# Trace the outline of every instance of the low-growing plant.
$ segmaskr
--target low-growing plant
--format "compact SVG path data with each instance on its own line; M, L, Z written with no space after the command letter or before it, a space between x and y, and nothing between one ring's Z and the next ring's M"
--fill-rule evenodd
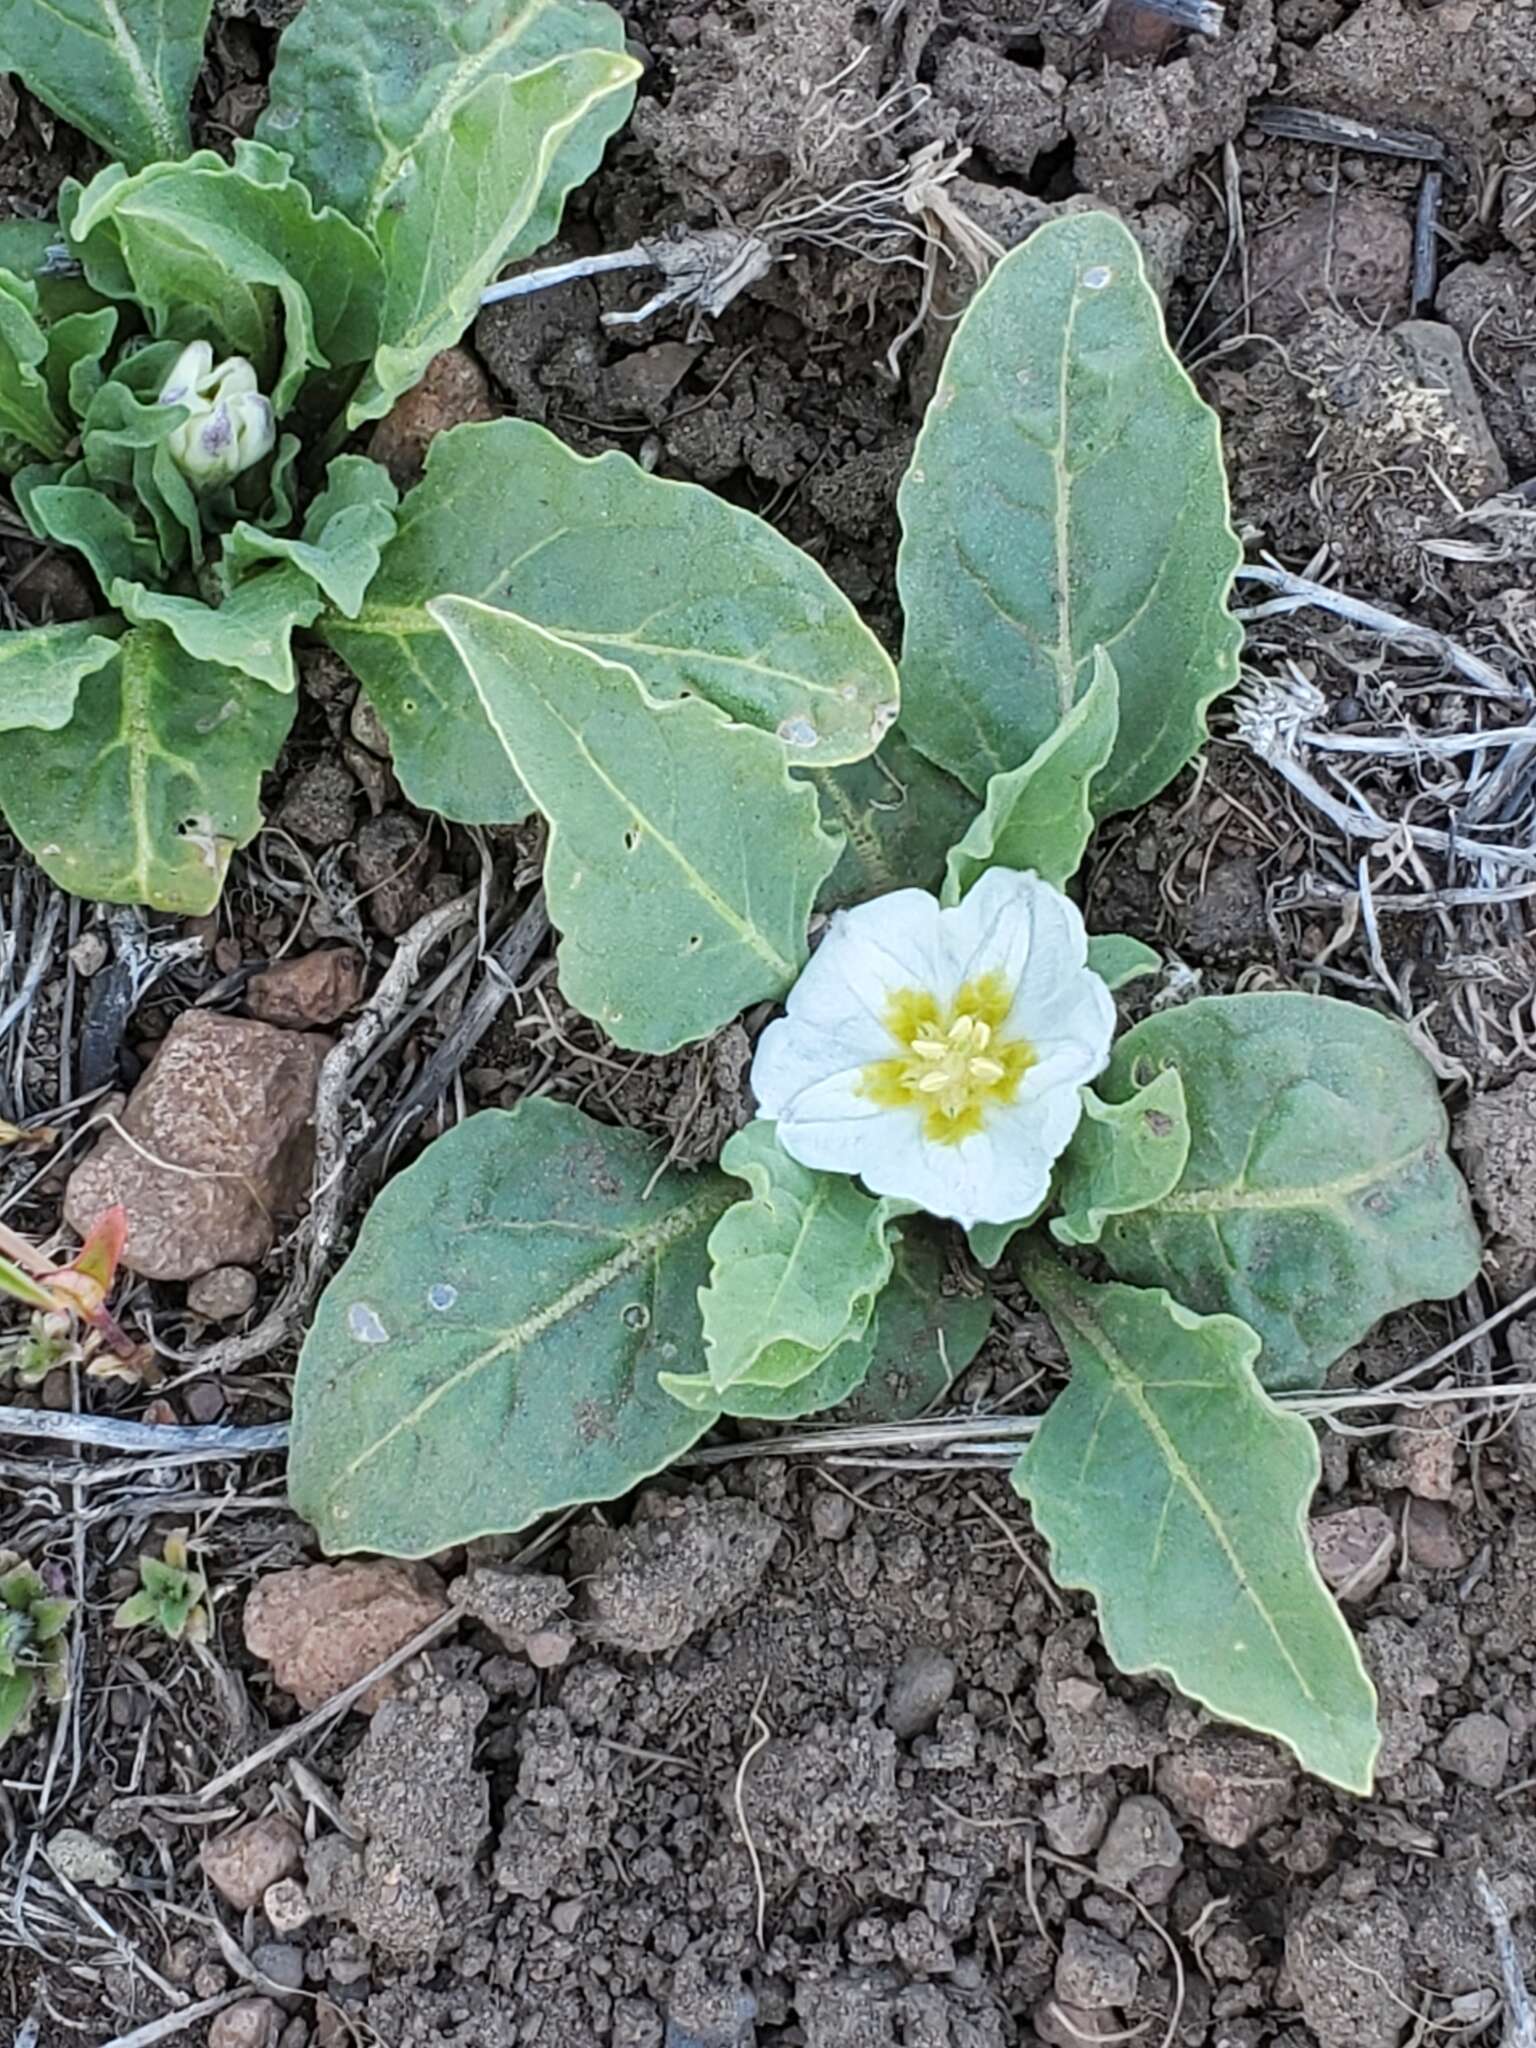
M75 1602L50 1590L37 1570L9 1552L0 1553L0 1744L29 1727L34 1707L40 1700L54 1705L64 1700L68 1693L68 1646L65 1635Z
M186 1529L178 1529L167 1534L160 1558L142 1554L138 1561L140 1589L121 1603L113 1615L113 1626L122 1630L145 1626L153 1627L174 1643L186 1638L196 1644L206 1641L210 1621L203 1601L208 1588L204 1575L190 1568Z
M549 821L545 880L564 995L626 1048L657 1053L701 1039L758 1001L788 1001L755 1049L757 1120L728 1141L718 1171L659 1170L643 1138L546 1099L469 1118L385 1189L319 1308L297 1375L290 1491L327 1548L418 1555L626 1489L669 1464L721 1418L788 1419L847 1402L855 1414L910 1414L942 1392L984 1339L990 1303L943 1291L943 1225L959 1225L983 1268L1006 1262L1055 1324L1072 1371L1014 1472L1062 1582L1094 1594L1108 1651L1125 1671L1157 1671L1216 1713L1284 1740L1310 1770L1359 1793L1370 1787L1378 1743L1373 1688L1310 1553L1305 1517L1320 1465L1312 1430L1272 1397L1319 1381L1388 1309L1467 1286L1480 1251L1432 1074L1401 1027L1360 1007L1293 992L1214 997L1159 1008L1117 1039L1113 991L1161 963L1134 939L1088 933L1068 891L1098 821L1150 799L1200 748L1208 703L1235 680L1241 631L1225 606L1240 550L1228 521L1216 423L1171 353L1132 238L1102 213L1050 223L998 266L957 329L902 489L900 722L881 738L898 691L843 607L803 569L722 656L722 630L753 598L768 544L750 523L614 457L584 465L517 422L445 436L358 618L326 628L391 714L405 769L460 815L505 815L513 782ZM606 587L551 607L574 562L596 563L598 516L636 550ZM441 517L450 501L480 505L483 525L453 597ZM539 476L539 502L493 503L492 478L514 456Z
M124 1208L114 1204L97 1220L76 1258L60 1266L42 1254L26 1239L0 1223L0 1293L30 1309L27 1327L20 1337L0 1345L0 1367L8 1368L23 1385L39 1384L56 1366L85 1361L103 1346L122 1356L133 1348L106 1307L126 1239L127 1219Z

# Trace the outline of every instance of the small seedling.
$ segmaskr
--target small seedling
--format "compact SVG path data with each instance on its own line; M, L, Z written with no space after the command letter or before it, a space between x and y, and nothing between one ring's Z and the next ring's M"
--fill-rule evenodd
M54 1705L62 1701L68 1692L67 1645L64 1634L75 1604L70 1599L50 1592L38 1572L9 1552L0 1554L0 1744L28 1727L33 1706L39 1697Z
M198 1645L207 1639L210 1618L203 1603L207 1588L205 1577L188 1566L187 1530L179 1529L167 1535L159 1558L141 1555L138 1562L141 1589L122 1603L114 1614L113 1625L121 1630L144 1626L155 1628L173 1643L186 1639Z
M86 1359L103 1345L122 1358L135 1348L106 1309L126 1237L126 1210L115 1204L97 1220L75 1260L58 1267L17 1233L0 1224L0 1291L33 1310L27 1329L8 1357L11 1370L24 1385L36 1385L58 1366Z

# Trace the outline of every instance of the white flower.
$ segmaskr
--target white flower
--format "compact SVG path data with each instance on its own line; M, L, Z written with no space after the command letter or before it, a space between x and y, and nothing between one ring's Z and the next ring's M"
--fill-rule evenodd
M1031 1215L1047 1197L1051 1171L1081 1117L1080 1088L1104 1068L1116 1022L1107 986L1085 966L1087 941L1080 913L1068 898L1033 874L995 868L983 875L959 906L947 909L921 890L900 890L834 916L824 939L786 1001L786 1015L763 1032L750 1076L760 1115L774 1120L783 1150L806 1167L858 1175L875 1194L898 1196L963 1225L1010 1222Z
M171 432L167 444L173 460L194 486L207 489L229 481L265 456L275 444L275 424L270 402L258 389L255 370L245 358L233 357L216 364L209 343L198 340L184 348L161 391L159 403L186 407L191 415Z

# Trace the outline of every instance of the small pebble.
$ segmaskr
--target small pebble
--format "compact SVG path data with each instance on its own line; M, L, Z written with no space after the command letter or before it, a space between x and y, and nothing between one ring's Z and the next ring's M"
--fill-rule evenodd
M941 1710L953 1695L959 1674L953 1660L932 1646L914 1645L906 1654L891 1680L884 1713L885 1725L902 1741L933 1729Z
M212 2019L208 2035L209 2048L275 2048L281 2025L281 2015L277 2006L271 1999L262 1997L240 2000L226 2007Z
M254 1274L240 1266L220 1266L195 1278L188 1286L187 1305L191 1313L210 1321L232 1320L248 1312L257 1298L257 1283Z
M251 1958L253 1964L266 1978L285 1992L294 1992L302 1989L304 1982L304 1950L293 1943L272 1942L259 1945L253 1950Z
M211 1884L232 1905L242 1912L259 1904L270 1886L299 1869L303 1846L301 1834L292 1823L277 1815L266 1815L204 1844L201 1854L202 1867Z
M558 1901L551 1910L550 1917L551 1923L557 1932L567 1936L575 1932L583 1916L585 1903L579 1899Z
M63 1827L48 1840L47 1856L57 1872L72 1883L106 1887L116 1886L123 1878L125 1865L117 1850L84 1830Z
M1139 1989L1140 1967L1134 1954L1104 1929L1071 1920L1065 1926L1055 1972L1055 1988L1060 2001L1093 2011L1132 2005Z
M1486 1790L1495 1790L1502 1784L1508 1766L1511 1741L1509 1727L1500 1717L1486 1713L1472 1713L1452 1724L1440 1746L1439 1761L1443 1769L1469 1783Z
M848 1531L852 1523L855 1511L854 1503L845 1495L832 1490L823 1490L816 1494L811 1502L810 1518L813 1531L817 1537L827 1541L839 1541Z
M527 1637L523 1650L529 1662L537 1669L553 1669L565 1664L575 1647L575 1636L570 1630L562 1628L536 1630Z
M313 1916L303 1887L294 1877L285 1877L267 1888L262 1900L263 1912L275 1932L282 1936L295 1932L307 1924Z
M1095 1870L1101 1880L1133 1891L1146 1904L1160 1903L1168 1897L1176 1884L1183 1857L1183 1844L1167 1806L1156 1797L1137 1795L1123 1799L1110 1824L1096 1857Z

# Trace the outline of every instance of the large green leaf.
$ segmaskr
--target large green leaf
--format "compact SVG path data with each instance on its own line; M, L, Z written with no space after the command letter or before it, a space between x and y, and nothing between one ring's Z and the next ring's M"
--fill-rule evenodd
M1307 1536L1307 1512L1321 1466L1311 1426L1274 1406L1253 1374L1259 1339L1236 1317L1197 1317L1164 1292L1091 1285L1036 1247L1019 1260L1023 1277L1052 1320L1073 1368L1013 1478L1049 1546L1056 1580L1094 1594L1106 1648L1121 1671L1160 1673L1218 1715L1286 1742L1308 1770L1359 1795L1370 1793L1379 1744L1374 1695L1352 1637L1320 1578Z
M1108 1222L1100 1248L1117 1275L1144 1285L1165 1285L1195 1309L1239 1314L1263 1339L1260 1376L1270 1389L1320 1385L1328 1366L1388 1312L1418 1300L1451 1298L1469 1286L1480 1268L1480 1246L1464 1186L1446 1151L1447 1122L1432 1072L1401 1026L1359 1006L1299 993L1205 998L1150 1017L1121 1039L1097 1088L1108 1102L1125 1102L1166 1067L1179 1070L1192 1129L1188 1162L1176 1188L1135 1213Z
M84 477L84 465L76 463L67 470L62 466L38 466L20 471L13 480L13 496L34 534L80 552L105 592L118 577L131 581L158 580L165 567L158 547L120 504L88 482L60 481L66 475Z
M288 562L315 582L334 606L348 617L355 617L396 525L397 490L383 466L358 455L342 455L331 461L324 490L310 504L300 538L265 531L245 521L237 525L225 540L221 566L226 578L238 577L251 565L268 559Z
M584 48L516 77L487 76L473 92L422 135L409 170L371 224L385 262L386 290L379 351L347 414L351 428L378 417L417 382L435 355L456 343L478 313L482 294L531 220L563 146L605 100L620 99L627 110L641 65L626 53Z
M40 865L60 885L79 895L189 915L207 914L218 900L229 858L260 829L259 783L276 757L293 717L294 701L238 674L192 660L162 627L130 630L111 665L82 681L73 720L57 732L13 732L0 747L0 811Z
M858 1329L852 1330L818 1359L813 1353L810 1369L783 1383L774 1380L740 1379L724 1390L715 1386L708 1373L691 1375L662 1372L658 1377L662 1390L692 1412L715 1419L723 1415L756 1420L786 1422L836 1406L859 1389L871 1367L879 1341L877 1312L871 1311Z
M461 594L500 606L598 655L627 664L655 697L699 696L741 721L778 733L791 761L843 761L870 752L895 709L899 686L889 659L821 568L761 520L700 488L655 479L621 453L582 459L530 421L509 420L460 426L434 441L424 478L402 506L399 526L357 621L329 620L324 635L357 672L390 733L397 773L414 803L467 822L514 822L529 809L526 794L508 770L460 664L425 609L440 594Z
M16 72L40 100L131 168L184 153L189 147L187 107L202 61L211 0L8 0L0 13L0 69Z
M819 909L846 907L898 888L915 887L936 893L944 875L946 851L962 836L976 814L976 802L968 790L917 752L898 727L866 758L834 768L811 771L827 826L845 833L845 850L817 900Z
M1034 872L1059 889L1075 876L1093 832L1092 784L1111 756L1118 727L1118 680L1110 658L1098 648L1090 684L1050 735L1021 767L989 777L985 807L948 856L942 902L955 905L983 873L995 866Z
M87 186L65 185L60 216L93 284L107 296L130 299L139 305L156 335L186 342L202 338L251 361L279 416L287 412L310 369L361 364L371 357L378 340L384 282L379 254L371 240L338 210L317 207L284 158L260 143L238 140L232 164L207 149L177 163L156 163L133 177L110 165Z
M710 1238L711 1277L699 1300L710 1381L720 1391L749 1378L784 1384L803 1375L847 1337L867 1329L873 1304L890 1278L893 1256L891 1225L911 1205L866 1194L850 1177L806 1169L781 1149L772 1123L760 1119L731 1137L720 1156L723 1169L748 1184L751 1193L728 1209Z
M1181 1076L1176 1068L1166 1068L1126 1101L1105 1103L1089 1089L1083 1092L1084 1115L1057 1168L1053 1199L1063 1212L1049 1225L1058 1242L1081 1245L1097 1243L1109 1217L1131 1213L1163 1197L1178 1185L1189 1155L1190 1133Z
M903 724L912 742L980 794L992 775L1017 768L1046 741L1086 687L1095 648L1104 647L1120 675L1120 729L1113 757L1092 792L1097 816L1133 807L1155 794L1200 747L1208 702L1235 682L1241 630L1224 606L1241 551L1228 519L1217 423L1170 350L1135 240L1111 215L1087 211L1046 224L998 265L957 328L899 500L904 533L897 574L906 615Z
M660 1053L711 1034L752 1003L784 994L807 956L807 924L817 887L836 860L839 845L821 830L814 791L791 780L779 744L694 697L660 703L630 669L567 643L517 615L452 596L430 607L463 658L485 712L488 730L550 823L544 881L552 922L562 932L558 970L563 995L625 1048Z
M311 624L323 608L323 600L314 580L286 562L244 580L219 606L119 579L111 584L110 598L134 624L165 626L194 661L229 668L289 695L297 688L297 673L291 643L293 628Z
M99 620L8 631L0 635L0 734L26 727L54 731L70 722L82 680L104 668L117 654L117 638L104 636Z
M599 1125L572 1107L534 1098L510 1113L484 1111L436 1141L416 1164L390 1182L365 1219L355 1250L321 1299L296 1377L289 1483L293 1502L330 1552L363 1549L416 1557L490 1533L511 1532L568 1503L614 1498L681 1455L708 1424L660 1391L658 1369L703 1365L695 1293L708 1274L707 1236L735 1190L721 1174L662 1172L642 1135Z
M55 410L44 368L47 355L47 337L40 322L37 286L7 271L0 269L0 434L52 460L64 455L70 435Z
M359 7L354 0L310 0L281 41L258 134L294 156L299 174L320 201L335 206L372 233L422 175L424 153L457 183L467 166L433 146L488 78L510 81L577 50L623 54L626 34L618 13L594 0L477 0L447 8L438 0L390 0L389 7ZM529 253L556 233L565 197L596 169L607 141L628 117L633 95L621 90L593 104L556 153L530 217L499 257L502 264Z

